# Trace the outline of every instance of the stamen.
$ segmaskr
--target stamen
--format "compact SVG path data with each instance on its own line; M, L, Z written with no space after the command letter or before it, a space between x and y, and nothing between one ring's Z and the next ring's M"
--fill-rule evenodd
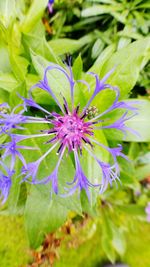
M64 103L63 105L66 113L67 115L69 110L68 109L68 105L66 100L65 97L63 97Z
M80 156L82 156L82 149L79 145L79 148Z
M52 116L56 118L61 117L61 115L55 112L52 112Z
M90 123L94 125L94 124L98 124L105 121L104 120L100 120L91 122Z
M87 116L86 112L85 112L80 119L82 119L86 117Z
M56 153L56 156L57 154L58 156L61 151L63 147L63 142L58 149Z
M47 115L46 114L45 119L48 119L53 116L51 115Z
M85 143L90 145L91 147L92 149L93 147L93 146L91 142L89 140L82 137L82 139Z
M68 110L65 104L63 104L66 114L68 114Z
M63 123L63 120L62 119L58 119L59 122Z
M48 130L48 134L57 133L57 130L53 129L52 130Z
M53 141L54 141L58 138L56 136L54 137L49 140L45 142L44 143L44 144L53 143Z
M78 114L80 106L81 105L77 105L76 110L75 108L75 113Z
M86 143L87 143L86 139L83 137L82 136L82 140Z

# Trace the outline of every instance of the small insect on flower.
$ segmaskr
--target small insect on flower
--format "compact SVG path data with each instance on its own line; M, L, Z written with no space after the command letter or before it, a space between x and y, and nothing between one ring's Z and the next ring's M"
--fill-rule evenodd
M71 158L75 167L74 178L63 185L65 192L60 195L68 196L78 191L79 193L83 190L85 191L89 200L91 195L91 188L95 188L100 193L104 192L110 183L111 187L113 182L120 181L119 177L120 173L118 161L118 157L128 158L122 153L122 147L119 143L117 147L110 147L100 142L97 136L97 132L104 130L115 129L121 131L125 134L127 130L134 134L133 130L126 126L126 121L137 114L137 108L130 103L119 100L119 89L106 83L108 77L112 74L114 70L112 70L101 79L94 73L86 73L95 79L95 87L86 105L81 108L80 104L75 105L75 96L76 84L81 83L89 87L86 81L83 80L75 81L71 67L64 68L56 64L51 63L45 70L43 80L32 86L29 92L29 98L20 97L23 101L23 110L19 114L15 114L13 110L9 115L1 114L1 131L6 133L9 129L9 134L11 141L3 145L4 153L4 158L9 155L12 155L11 170L15 165L15 161L18 156L22 165L22 169L23 181L27 181L33 184L45 184L50 183L52 192L59 195L59 179L58 181L60 163L65 167L65 153L68 157L71 153ZM49 138L45 143L51 145L42 156L35 161L26 163L26 159L21 154L20 149L33 149L30 147L19 145L21 141L32 138ZM48 80L48 72L55 71L64 76L69 86L69 92L70 96L66 99L62 94L58 96L51 87ZM47 92L54 101L57 112L52 110L50 111L44 108L35 102L32 96L32 92L37 87ZM113 90L115 99L109 108L100 113L97 107L91 105L93 100L103 91L108 89ZM49 154L56 149L58 155L57 162L52 172L45 177L38 179L38 173L40 166ZM85 174L85 170L82 165L82 161L86 153L97 165L99 178L89 177ZM16 132L21 128L20 123L24 125L33 124L41 124L40 133L28 135L24 135ZM44 113L44 117L35 117L23 115L24 110L27 111L28 107L35 108ZM107 117L107 113L121 108L122 112L120 118L112 123ZM108 162L103 162L102 158L96 152L97 147L101 150L106 150L107 154L109 153L111 158L111 164ZM48 129L42 129L42 124L50 125ZM15 133L11 131L15 128ZM93 168L91 164L90 168Z

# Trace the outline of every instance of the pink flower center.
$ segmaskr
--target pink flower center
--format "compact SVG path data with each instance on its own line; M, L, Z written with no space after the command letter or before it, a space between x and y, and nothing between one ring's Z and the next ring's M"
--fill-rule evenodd
M55 120L53 122L54 126L53 130L55 131L57 141L58 140L60 140L63 147L66 146L68 147L69 151L73 150L74 148L79 149L77 148L81 149L83 141L90 144L90 140L88 139L88 135L93 135L92 126L91 128L92 123L85 122L84 119L85 118L80 118L77 114L73 112L73 114L66 114L65 116L61 116Z

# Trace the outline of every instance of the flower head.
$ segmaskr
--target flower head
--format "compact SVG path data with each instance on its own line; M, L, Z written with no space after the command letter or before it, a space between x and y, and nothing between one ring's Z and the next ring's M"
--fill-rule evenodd
M9 115L2 117L1 123L2 131L9 131L11 140L9 143L2 145L5 150L3 158L11 154L13 160L11 164L11 169L17 156L22 163L22 175L24 175L23 181L29 181L30 183L37 184L43 183L44 184L51 183L53 192L58 195L59 191L59 170L60 164L65 164L64 157L65 154L72 154L75 168L75 173L73 181L71 183L67 182L68 187L66 195L71 195L77 190L80 192L84 189L89 199L90 199L90 187L97 188L101 194L107 187L109 183L112 187L112 182L119 180L120 169L117 160L118 157L128 158L122 153L122 146L120 145L111 148L99 142L95 134L96 131L100 131L104 128L108 130L112 128L119 130L125 133L131 129L126 126L126 121L136 114L137 110L136 108L124 101L119 101L119 89L106 83L107 78L111 75L114 70L110 71L103 79L99 79L98 75L91 73L89 74L95 77L95 88L90 98L85 106L81 108L80 105L75 105L75 99L74 95L76 82L81 82L89 87L86 81L80 80L75 82L70 65L67 70L56 64L52 64L45 69L43 80L40 81L29 90L29 99L22 97L23 103L23 110L27 110L28 107L33 107L45 114L45 118L28 116L21 113L15 114L14 111ZM51 146L41 157L34 162L30 162L26 164L26 161L20 152L20 149L30 149L32 148L20 145L19 142L31 138L37 138L39 137L47 137L48 141L45 142ZM67 101L63 95L62 97L62 102L57 96L49 84L47 74L54 69L62 73L68 81L70 86L70 102ZM109 108L103 112L98 114L98 109L94 106L92 108L92 100L96 97L103 91L108 89L108 88L112 90L116 96L115 100ZM50 111L42 107L33 100L32 95L32 91L37 87L47 92L52 97L56 104L58 111ZM95 161L100 170L99 181L93 184L94 177L87 177L82 166L83 150L87 152ZM38 174L39 168L43 161L55 148L57 150L58 160L56 165L52 172L45 177L39 179ZM20 123L24 124L33 123L33 124L40 123L41 127L41 133L39 134L24 135L10 132L15 128L16 130L20 129ZM99 156L95 154L95 146L108 151L113 159L112 165L108 162L103 162ZM109 124L107 119L105 120L106 116L109 112L120 108L125 111L123 115L113 123ZM46 130L42 130L42 124L46 123L50 127ZM96 127L97 123L102 125L100 127ZM64 189L66 189L66 184L64 184Z
M60 146L58 150L59 153L64 147L68 148L69 152L73 151L75 148L75 150L82 149L82 145L83 141L90 144L90 141L88 137L93 135L93 132L91 127L93 123L89 123L84 120L84 115L82 116L78 115L79 110L79 106L73 110L73 112L69 111L67 106L64 104L66 114L62 116L57 115L59 114L52 115L55 117L52 121L53 126L52 130L55 135L55 138L51 140L53 142L57 140L60 142Z

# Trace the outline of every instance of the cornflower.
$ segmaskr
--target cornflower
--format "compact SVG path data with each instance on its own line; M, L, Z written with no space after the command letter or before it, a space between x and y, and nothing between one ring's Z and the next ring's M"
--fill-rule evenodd
M4 149L3 158L10 156L11 158L10 170L14 169L16 157L18 157L22 163L22 167L21 174L24 176L23 181L27 181L33 184L44 184L51 183L51 189L55 194L59 194L59 170L60 164L65 164L65 155L72 154L75 168L75 174L72 182L63 185L67 192L63 194L64 196L71 195L75 192L85 190L88 198L90 201L90 188L97 188L100 193L104 192L109 184L112 186L112 183L119 181L120 172L119 165L117 161L118 157L128 158L122 153L122 147L119 143L117 147L110 148L99 142L95 133L104 129L115 129L123 132L130 131L131 133L135 133L133 130L126 126L126 121L137 114L137 108L130 103L119 101L119 89L106 83L107 80L114 70L112 70L101 79L94 73L87 73L95 78L95 87L86 105L81 109L80 105L75 105L75 87L76 83L81 83L89 88L89 86L86 81L82 80L75 81L74 79L72 70L70 66L66 69L56 64L51 63L45 70L43 79L36 84L32 86L29 92L29 98L27 98L20 96L23 101L22 110L17 114L15 113L16 108L9 114L1 114L0 126L1 132L9 135L10 142L2 145L0 149ZM24 140L32 138L38 138L43 137L49 138L46 144L50 144L50 147L40 158L33 162L26 163L26 159L21 154L20 149L37 149L17 144ZM70 88L70 101L67 101L63 95L61 100L57 96L49 84L47 74L53 70L60 72L65 76L68 81ZM115 99L110 107L99 115L97 107L91 108L92 101L103 91L109 89L113 91L115 95ZM53 99L57 107L58 112L54 111L50 111L44 108L35 102L32 96L32 92L37 87L47 92ZM81 158L84 157L83 150L87 152L97 164L100 170L99 182L93 183L94 177L86 177L86 176L81 163ZM38 177L38 172L41 164L51 152L57 149L58 160L54 169L49 175L40 179ZM39 123L40 125L45 124L51 126L46 130L41 128L40 133L28 135L17 133L14 132L24 128L20 125L27 125L30 123L34 124ZM103 162L94 152L96 146L109 152L113 162L111 165L109 162ZM108 124L109 122L106 117L111 111L117 110L118 109L124 110L124 114L118 119L115 122ZM24 115L24 112L28 110L28 107L35 108L44 113L44 117L36 117ZM94 113L91 114L92 109ZM100 126L94 126L100 124Z

